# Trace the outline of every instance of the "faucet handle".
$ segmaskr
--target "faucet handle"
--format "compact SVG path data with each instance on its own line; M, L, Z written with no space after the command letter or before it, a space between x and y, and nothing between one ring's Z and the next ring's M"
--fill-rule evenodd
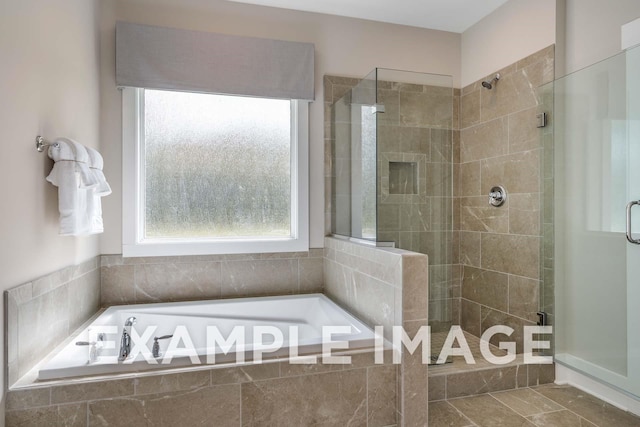
M163 335L165 336L158 337L154 337L154 342L152 348L152 354L154 358L156 358L160 357L160 351L159 340L167 339L173 337L173 335Z
M173 335L163 335L165 336L158 337L154 337L155 342L156 341L166 339L173 337Z

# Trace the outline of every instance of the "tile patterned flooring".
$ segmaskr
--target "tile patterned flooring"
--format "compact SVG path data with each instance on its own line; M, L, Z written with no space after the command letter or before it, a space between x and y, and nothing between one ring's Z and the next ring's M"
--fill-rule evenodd
M429 402L429 427L436 427L580 427L640 427L640 418L619 409L601 400L570 386L560 386L551 384L541 386L498 392L463 398Z

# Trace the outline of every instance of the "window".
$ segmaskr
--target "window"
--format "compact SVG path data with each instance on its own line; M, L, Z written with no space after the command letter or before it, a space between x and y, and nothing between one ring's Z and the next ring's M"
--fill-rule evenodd
M123 155L124 159L123 256L148 256L303 251L308 250L308 178L307 173L308 105L301 101L128 88L123 91Z

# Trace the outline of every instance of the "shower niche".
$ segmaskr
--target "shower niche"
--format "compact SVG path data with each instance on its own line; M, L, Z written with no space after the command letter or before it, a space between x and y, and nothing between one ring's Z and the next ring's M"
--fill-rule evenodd
M391 246L429 255L429 277L430 296L429 317L433 329L449 330L454 315L453 292L453 168L454 94L451 76L440 75L376 68L362 80L334 78L333 91L341 90L340 97L330 105L331 178L330 234L381 246Z

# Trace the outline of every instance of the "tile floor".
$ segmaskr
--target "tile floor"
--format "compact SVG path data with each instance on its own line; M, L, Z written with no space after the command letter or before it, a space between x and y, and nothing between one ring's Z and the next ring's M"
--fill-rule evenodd
M559 386L551 384L541 386L486 394L470 397L432 402L429 405L429 427L536 427L640 427L640 418L632 415L579 390L569 386Z

